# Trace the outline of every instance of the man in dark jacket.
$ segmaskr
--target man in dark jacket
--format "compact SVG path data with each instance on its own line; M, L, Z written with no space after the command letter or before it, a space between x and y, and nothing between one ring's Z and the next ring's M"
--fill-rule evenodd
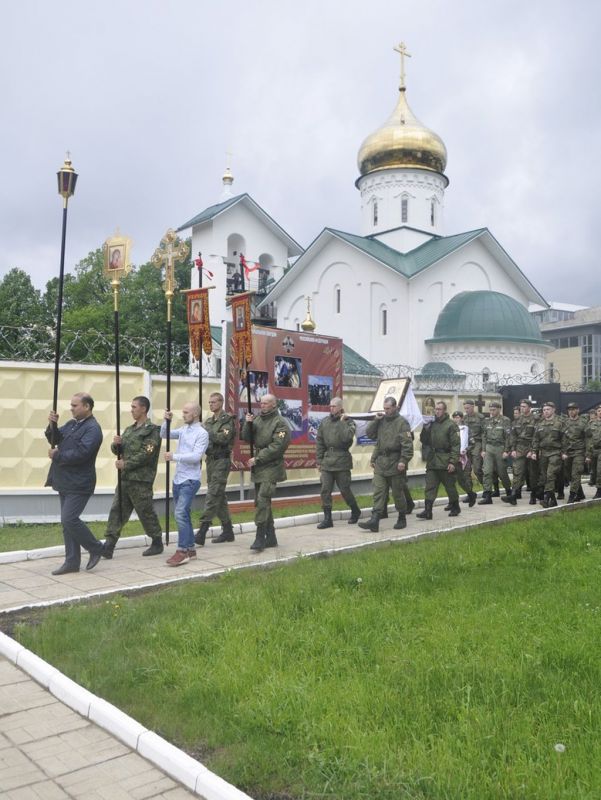
M284 455L290 441L290 429L278 410L276 397L267 393L260 401L261 411L259 417L247 412L241 438L245 441L254 443L255 455L248 459L247 465L251 467L251 476L255 486L255 522L257 530L255 540L251 546L252 550L261 551L268 547L278 546L271 506L271 500L276 488L277 482L286 480Z
M406 519L407 507L405 491L408 464L413 456L413 439L409 422L400 414L395 398L391 396L384 399L384 413L378 413L366 428L366 433L369 438L377 441L372 454L371 463L374 471L373 482L373 508L370 520L358 524L361 528L377 533L379 529L379 522L387 508L388 493L391 491L398 514L397 522L392 526L396 529L406 528Z
M48 452L51 464L46 483L59 493L65 550L65 562L51 573L57 575L80 571L81 546L91 554L85 569L90 570L97 565L103 553L103 543L96 539L80 517L96 485L95 460L103 438L101 429L93 414L94 399L86 393L77 393L71 398L70 405L73 418L56 431L59 416L53 409L48 416L50 424L44 433L52 446Z
M333 527L332 514L332 491L335 483L338 487L342 496L351 509L351 516L347 523L352 524L357 522L361 513L351 488L351 471L353 464L350 449L354 440L356 428L355 422L344 414L342 399L337 397L330 401L330 415L324 418L318 429L316 440L316 458L321 481L321 497L324 519L316 526L319 530Z
M444 486L448 497L450 508L449 516L456 516L460 513L459 498L455 483L457 466L460 456L460 435L457 426L448 416L446 403L440 401L435 404L435 420L423 427L419 440L427 447L427 457L425 491L425 508L423 512L415 516L421 520L432 520L432 509L441 482Z

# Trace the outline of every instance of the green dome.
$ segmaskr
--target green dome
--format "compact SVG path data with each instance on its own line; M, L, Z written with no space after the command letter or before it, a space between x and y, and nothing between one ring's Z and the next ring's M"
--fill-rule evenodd
M434 336L427 343L482 340L509 341L533 343L544 343L537 323L524 306L514 299L504 294L492 291L466 291L458 294L450 300L440 313L434 331Z
M422 368L419 374L422 376L450 376L455 374L455 370L446 362L438 362L435 361L431 362L427 362Z

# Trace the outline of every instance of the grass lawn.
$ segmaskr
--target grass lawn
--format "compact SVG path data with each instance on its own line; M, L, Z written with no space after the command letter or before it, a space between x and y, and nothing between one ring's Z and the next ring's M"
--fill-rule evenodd
M265 570L246 571L141 596L48 610L32 625L18 625L13 632L18 640L79 682L195 756L255 798L265 800L384 800L595 799L601 798L601 529L597 507L403 545L392 545Z

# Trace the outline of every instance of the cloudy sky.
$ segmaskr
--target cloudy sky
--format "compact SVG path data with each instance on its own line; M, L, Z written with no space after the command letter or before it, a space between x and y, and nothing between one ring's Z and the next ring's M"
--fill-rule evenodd
M5 164L0 199L0 277L13 267L27 269L38 288L58 273L62 206L54 177L69 149L80 180L70 203L66 271L119 228L134 240L133 263L147 261L167 227L176 227L218 199L228 151L237 193L247 192L304 247L327 225L356 233L359 221L356 155L362 140L389 116L397 97L399 58L392 48L403 39L412 55L407 64L408 101L417 117L441 136L447 147L446 233L487 226L547 299L601 306L598 247L601 122L599 93L601 4L594 0L369 0L101 0L21 0L1 5L0 93L3 113L0 142Z

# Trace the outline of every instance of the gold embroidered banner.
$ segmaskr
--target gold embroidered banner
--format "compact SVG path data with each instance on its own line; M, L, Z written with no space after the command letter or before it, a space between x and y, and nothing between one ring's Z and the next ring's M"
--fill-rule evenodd
M210 287L204 288L186 290L187 300L187 314L189 338L191 351L196 361L200 360L201 353L201 349L209 356L212 351L212 342L210 324L208 292Z
M230 301L232 309L233 319L233 345L238 365L244 367L252 361L252 339L250 299L253 293L251 292L245 292L234 296Z

